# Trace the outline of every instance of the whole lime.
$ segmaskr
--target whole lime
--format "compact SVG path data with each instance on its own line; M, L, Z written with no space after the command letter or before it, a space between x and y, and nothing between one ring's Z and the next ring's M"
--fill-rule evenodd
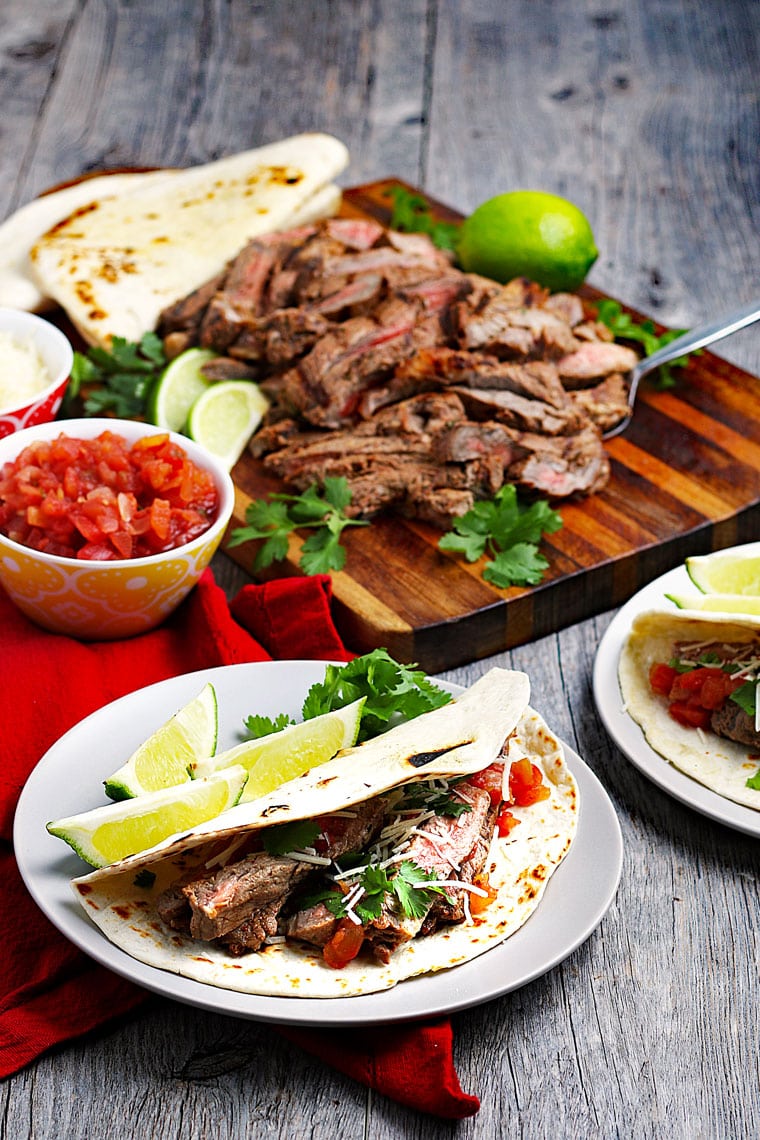
M521 190L498 195L481 204L462 224L457 251L458 260L464 270L505 282L520 276L528 277L554 291L574 290L581 285L598 255L592 229L585 215L570 201L546 192Z

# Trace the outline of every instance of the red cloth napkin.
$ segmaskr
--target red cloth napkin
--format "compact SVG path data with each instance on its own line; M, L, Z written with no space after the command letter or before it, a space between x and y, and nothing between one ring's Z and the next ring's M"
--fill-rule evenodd
M230 607L207 570L197 588L161 629L119 642L85 643L43 631L27 620L0 590L0 905L5 920L0 966L0 1078L12 1075L50 1048L80 1036L137 1008L147 997L146 992L91 961L58 933L34 904L19 876L12 848L12 820L19 793L34 765L59 736L94 710L128 692L171 676L218 665L283 658L346 660L350 658L335 629L330 612L331 589L329 577L293 578L244 587ZM423 1023L356 1030L280 1029L281 1035L362 1083L410 1107L446 1118L461 1118L478 1112L479 1099L462 1091L453 1063L451 1026L447 1018Z

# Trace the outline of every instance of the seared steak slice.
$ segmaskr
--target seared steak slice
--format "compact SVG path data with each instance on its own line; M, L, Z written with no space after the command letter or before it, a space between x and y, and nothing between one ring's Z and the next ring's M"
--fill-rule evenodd
M225 270L200 286L186 297L164 309L159 317L158 328L159 335L164 336L170 333L180 331L196 331L199 327L206 308L214 295L222 286L227 270Z
M527 458L517 460L505 473L508 479L519 484L521 488L557 499L592 493L606 485L609 478L609 460L603 447L599 430L590 426L573 435L548 437L533 433L516 433L516 440L528 453Z
M755 750L760 750L760 735L755 728L755 718L746 713L739 705L728 699L721 708L712 712L711 717L711 728L718 735L744 745Z
M463 322L460 309L460 340L466 349L484 349L502 358L520 357L538 359L556 359L570 353L578 346L570 327L565 321L548 310L540 308L526 308L514 309L509 298L505 300L501 294L489 300L482 310L472 315Z
M558 361L559 375L566 388L578 388L587 387L593 382L613 373L629 373L639 359L635 351L621 344L598 341L585 341Z
M208 380L219 381L243 379L256 380L259 374L258 368L244 361L238 360L225 356L219 356L202 365L200 371Z
M628 385L623 376L617 373L613 373L602 381L592 387L575 389L570 393L570 397L577 407L581 408L602 432L609 430L628 414Z
M275 903L282 905L288 896L313 869L309 864L284 856L274 856L261 852L242 860L232 863L209 876L205 875L184 885L181 889L191 907L190 933L192 937L208 941L216 939L234 929L256 912Z
M560 292L549 295L542 303L542 307L558 316L573 329L574 335L578 335L576 329L583 321L585 316L582 301L576 294Z
M288 938L307 942L317 946L324 946L329 942L336 930L339 920L328 908L325 904L321 902L298 911L287 919L285 926L285 933Z
M549 435L567 435L577 431L587 422L586 417L569 400L565 406L560 408L534 398L527 398L508 390L492 390L458 387L453 390L459 395L468 413L475 419L493 419L526 431L538 432Z

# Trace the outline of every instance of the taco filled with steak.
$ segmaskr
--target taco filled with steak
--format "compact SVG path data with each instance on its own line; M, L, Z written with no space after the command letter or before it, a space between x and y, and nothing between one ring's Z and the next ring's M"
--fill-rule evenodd
M464 963L503 941L526 921L538 904L550 876L568 852L576 829L579 797L560 742L528 704L529 684L525 674L494 669L454 701L337 756L264 797L239 805L183 836L174 836L148 851L74 880L73 891L86 912L109 939L139 961L209 984L261 995L331 997L358 995L385 989L404 979Z
M625 709L641 727L650 746L680 770L722 796L760 811L760 703L757 696L760 683L760 619L713 616L703 618L689 613L647 612L636 617L620 658L619 681Z

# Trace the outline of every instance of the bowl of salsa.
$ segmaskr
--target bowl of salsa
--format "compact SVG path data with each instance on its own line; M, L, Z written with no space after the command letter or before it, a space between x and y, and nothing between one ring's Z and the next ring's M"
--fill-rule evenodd
M234 489L228 472L206 449L184 437L147 424L117 419L79 419L36 425L0 439L0 583L17 606L39 626L87 640L107 640L146 632L167 617L194 587L218 547L233 511Z
M70 343L61 331L47 320L28 312L0 307L0 438L33 425L52 421L58 412L68 383L73 360L73 351Z

